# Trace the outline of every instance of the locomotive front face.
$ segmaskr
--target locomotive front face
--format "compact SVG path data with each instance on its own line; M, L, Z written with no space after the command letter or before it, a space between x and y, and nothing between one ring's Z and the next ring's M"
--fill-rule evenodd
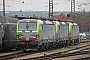
M17 24L17 28L16 31L17 37L20 43L17 44L17 47L21 47L19 48L22 49L26 50L31 49L29 50L36 49L38 47L38 43L39 35L38 37L39 33L40 27L39 29L41 22L41 20L29 19L22 19L24 20L19 20Z
M18 29L19 35L19 40L22 42L26 42L24 41L28 42L32 42L36 40L36 22L33 22L28 21L24 22L19 22L19 23L18 27L19 25Z

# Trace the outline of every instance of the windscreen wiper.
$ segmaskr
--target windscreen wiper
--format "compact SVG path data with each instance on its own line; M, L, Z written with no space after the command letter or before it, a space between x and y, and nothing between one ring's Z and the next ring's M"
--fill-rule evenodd
M32 31L29 26L27 26L31 32L32 32Z
M29 29L32 33L32 31L29 26L26 26L23 30L24 33L26 28L28 30Z

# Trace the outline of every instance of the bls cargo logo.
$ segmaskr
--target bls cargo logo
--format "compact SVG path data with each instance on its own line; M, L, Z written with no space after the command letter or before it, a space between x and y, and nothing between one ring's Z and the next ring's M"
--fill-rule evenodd
M31 34L30 37L36 37L36 34Z

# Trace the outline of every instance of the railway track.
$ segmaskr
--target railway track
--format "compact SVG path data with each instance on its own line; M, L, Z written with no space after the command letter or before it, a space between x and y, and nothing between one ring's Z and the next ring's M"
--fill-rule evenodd
M57 58L60 58L72 56L85 54L90 54L90 51L83 51L86 50L90 49L90 45L89 44L87 48L87 45L85 48L85 46L77 49L67 50L69 51L60 52L48 55L46 54L43 56L36 57L30 58L27 59L31 60L45 60L49 59L49 60ZM81 49L82 48L84 49Z
M74 59L72 60L90 60L90 57L86 57L86 58Z
M36 60L40 60L49 59L53 59L63 57L71 56L75 56L74 53L76 53L76 55L80 55L81 54L86 54L90 52L85 53L87 52L80 52L81 53L79 54L78 54L80 50L81 51L83 51L90 48L90 47L89 43L88 45L83 45L85 46L78 47L68 50L60 52L54 52L56 53L52 52L49 52L47 51L33 54L22 57L16 58L19 59L23 59ZM44 53L48 53L49 54L44 54ZM15 60L14 58L13 60ZM50 49L50 51L51 51L51 50Z
M57 55L59 55L62 54L64 57L65 55L67 56L67 54L62 54L62 53L67 53L67 52L71 54L70 51L73 51L78 49L83 49L83 50L86 49L85 47L87 47L90 46L89 44L80 47L77 47L70 50L64 51L63 52L54 53L49 55L46 54L44 54L44 56L39 56L39 57L26 58L26 59L31 59L32 60L32 59L39 59L41 58L44 59L49 57L50 59L58 58L58 56ZM17 58L17 59L23 57L24 56L32 55L35 54L35 52L29 52L27 53L27 52L24 52L22 51L23 52L13 53L13 54L8 54L8 55L0 55L0 60L6 60L6 59L14 59L14 60ZM42 52L39 52L39 53L42 53ZM85 48L83 49L83 48ZM90 47L89 48L90 48ZM88 48L87 49L88 49ZM37 53L36 53L37 54ZM69 56L69 55L68 56ZM71 56L71 55L70 56ZM56 57L55 57L56 56Z
M16 51L12 52L2 53L0 55L0 60L6 60L7 59L17 57L15 56L24 52L22 51Z
M0 56L0 60L6 60L14 58L17 58L22 56L29 55L34 53L36 52L29 52L27 53L26 51L26 53L22 51L22 52L15 53L6 55Z

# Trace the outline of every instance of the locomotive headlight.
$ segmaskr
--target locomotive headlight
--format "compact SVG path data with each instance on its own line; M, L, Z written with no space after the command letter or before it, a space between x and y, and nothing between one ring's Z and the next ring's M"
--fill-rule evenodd
M36 35L36 39L39 39L39 35Z
M25 21L28 22L30 21Z
M37 40L39 39L37 38L36 38Z
M17 41L19 39L17 36Z
M17 41L19 39L19 35L17 35Z
M22 42L23 45L25 42Z

